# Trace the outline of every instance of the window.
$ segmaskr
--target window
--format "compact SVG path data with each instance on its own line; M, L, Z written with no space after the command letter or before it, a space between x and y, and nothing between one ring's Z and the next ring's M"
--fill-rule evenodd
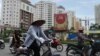
M25 9L25 5L23 3L23 9Z
M9 11L10 13L12 12L10 11Z
M10 15L11 17L11 14Z
M4 8L3 8L4 10L6 9Z
M29 6L27 6L27 10L29 11Z
M5 4L5 1L4 2Z
M18 15L18 12L17 13Z
M4 11L3 13L5 13Z
M18 17L18 15L15 16Z
M9 6L8 4L7 6Z
M5 8L5 5L4 6Z
M59 11L59 13L62 13L62 11Z
M11 21L8 22L11 23Z
M8 14L8 11L7 12Z
M9 1L6 2L9 3Z
M13 5L16 6L16 4Z
M15 14L15 11L14 12Z
M8 22L5 23L8 24Z
M4 18L3 19L4 21Z

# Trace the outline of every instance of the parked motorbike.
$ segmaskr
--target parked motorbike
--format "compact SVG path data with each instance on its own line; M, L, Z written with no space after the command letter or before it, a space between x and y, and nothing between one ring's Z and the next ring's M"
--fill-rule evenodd
M63 51L63 46L59 40L55 39L53 39L52 43L51 41L51 47L53 48L57 48L55 49L59 52Z
M4 49L5 48L5 44L3 39L0 39L0 49Z

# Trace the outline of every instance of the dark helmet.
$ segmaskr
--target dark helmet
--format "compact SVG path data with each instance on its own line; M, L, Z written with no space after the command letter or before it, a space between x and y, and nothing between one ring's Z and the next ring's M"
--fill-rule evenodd
M83 33L84 29L83 27L80 27L78 31L79 32Z

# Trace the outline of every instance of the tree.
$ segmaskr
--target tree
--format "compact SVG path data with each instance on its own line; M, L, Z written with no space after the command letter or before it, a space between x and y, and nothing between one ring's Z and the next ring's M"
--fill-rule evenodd
M95 24L91 25L89 30L100 30L100 25L98 24Z
M93 31L97 30L100 30L100 25L98 24L94 24L92 25L91 25L89 30L95 30ZM99 38L100 34L100 33L90 33L89 36L96 39L100 39L100 36Z

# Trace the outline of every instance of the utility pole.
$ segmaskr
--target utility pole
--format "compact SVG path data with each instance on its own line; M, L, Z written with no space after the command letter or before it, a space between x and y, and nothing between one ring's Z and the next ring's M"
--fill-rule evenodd
M92 19L90 19L86 17L85 19L80 19L81 24L82 22L86 22L84 23L86 31L88 32L89 31L90 21L94 20ZM88 33L87 32L87 34L88 34Z

